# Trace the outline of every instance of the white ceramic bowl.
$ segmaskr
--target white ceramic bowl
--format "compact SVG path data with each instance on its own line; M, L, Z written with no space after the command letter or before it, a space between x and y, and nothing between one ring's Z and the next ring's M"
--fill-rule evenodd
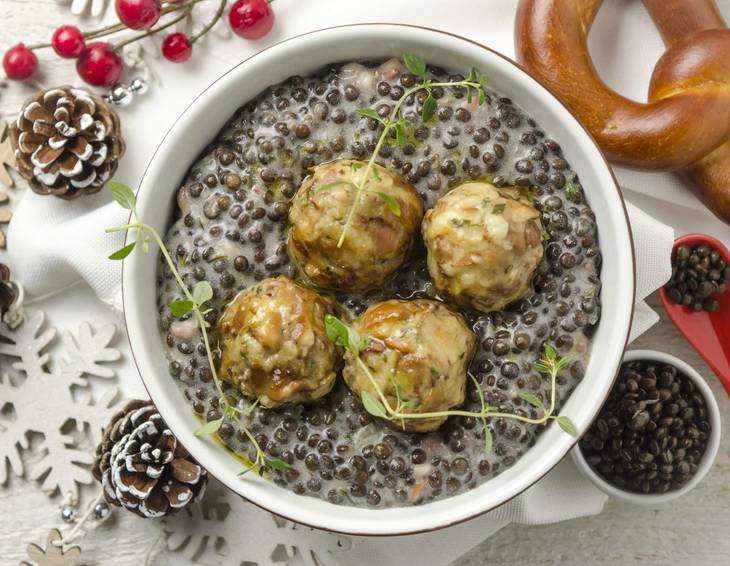
M692 381L698 389L706 402L711 431L706 447L695 474L682 488L661 494L644 494L627 491L610 484L590 467L584 457L578 445L574 447L571 454L575 463L582 473L600 489L608 495L627 502L642 505L659 505L678 498L687 493L700 483L710 470L718 453L721 434L721 424L719 407L712 391L703 378L697 371L684 361L672 355L657 351L649 350L631 350L626 352L624 361L649 360L671 365L675 367Z
M145 221L165 233L173 210L174 196L188 169L237 108L269 86L295 74L306 75L331 62L397 56L414 51L430 63L450 69L464 70L474 66L486 75L489 85L527 110L549 134L561 144L566 157L578 173L596 217L603 254L603 313L585 376L563 409L581 432L587 428L610 390L626 345L634 302L634 264L630 230L622 198L606 161L589 134L557 99L508 59L472 41L434 30L393 24L365 24L326 29L290 39L265 50L229 71L203 92L173 125L155 154L143 178L138 195L138 210ZM156 315L155 290L156 254L134 254L125 261L123 272L124 309L132 353L149 394L174 434L211 475L248 500L276 514L307 525L333 531L365 535L397 535L431 530L458 523L501 505L535 483L564 457L576 440L552 425L533 447L507 471L467 493L425 505L378 510L333 505L325 501L298 495L250 474L239 478L240 464L215 443L193 436L199 425L168 370Z

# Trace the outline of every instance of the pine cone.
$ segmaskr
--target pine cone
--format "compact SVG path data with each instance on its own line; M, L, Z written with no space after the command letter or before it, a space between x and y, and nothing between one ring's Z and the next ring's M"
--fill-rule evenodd
M29 183L34 192L45 195L53 195L66 199L72 199L84 194L92 194L98 192L114 173L125 148L121 133L119 119L108 103L85 89L63 86L38 93L25 103L16 122L11 127L11 139L19 172Z
M10 282L10 270L7 265L0 263L0 319L2 318L17 298L15 288Z
M189 454L167 427L151 401L133 400L121 411L113 416L96 451L96 458L92 471L95 478L101 482L107 502L123 507L145 518L161 517L174 512L188 504L203 493L207 480L207 473Z

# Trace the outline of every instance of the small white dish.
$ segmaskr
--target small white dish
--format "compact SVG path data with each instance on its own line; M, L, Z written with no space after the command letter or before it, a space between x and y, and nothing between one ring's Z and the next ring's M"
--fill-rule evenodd
M721 433L721 424L719 407L712 391L703 378L697 371L684 361L672 355L658 351L650 350L631 350L626 352L624 362L643 360L649 360L671 365L675 367L693 382L705 400L707 407L711 430L707 445L696 472L685 485L679 489L660 494L645 494L628 491L611 484L593 470L584 457L578 443L571 452L573 460L583 475L593 482L595 486L608 495L629 503L641 505L659 505L676 499L686 494L699 484L711 468L716 458L719 448Z

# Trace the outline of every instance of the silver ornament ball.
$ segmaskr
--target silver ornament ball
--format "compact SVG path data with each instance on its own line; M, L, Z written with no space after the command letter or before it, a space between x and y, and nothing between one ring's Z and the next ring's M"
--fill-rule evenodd
M106 501L101 501L95 505L93 512L96 520L102 521L108 518L111 512L111 509L109 505Z
M61 516L63 521L67 523L71 523L75 521L76 515L76 511L72 506L68 505L64 505L61 510Z
M144 80L140 78L134 78L129 85L129 89L135 94L142 95L146 93L148 89L148 83Z
M125 106L131 103L133 97L133 93L127 85L123 84L118 84L112 88L110 95L111 101L114 104L121 106Z

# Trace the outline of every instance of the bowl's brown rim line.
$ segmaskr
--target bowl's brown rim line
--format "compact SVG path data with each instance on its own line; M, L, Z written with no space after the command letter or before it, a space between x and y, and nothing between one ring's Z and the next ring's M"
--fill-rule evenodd
M597 148L610 174L621 204L628 229L632 262L632 298L630 318L622 353L627 348L635 309L636 289L636 266L633 234L625 202L614 173L604 153L592 135L565 104L529 73L522 65L499 52L478 42L450 32L425 26L388 22L366 22L362 23L346 24L317 29L284 39L269 46L246 58L223 73L198 94L170 126L153 153L140 180L141 186L156 155L170 133L181 118L194 103L210 88L228 74L251 59L262 53L287 42L321 32L343 28L373 26L393 26L423 30L437 33L470 43L495 55L517 68L551 96L568 112ZM436 531L452 527L481 516L508 503L529 489L542 479L555 467L553 466L516 494L498 505L441 526L398 533L376 534L328 529L294 520L284 515L272 511L262 505L243 496L212 474L209 474L231 492L259 508L284 519L317 530L350 536L379 538L417 535ZM142 384L150 397L149 389L140 369L132 347L126 313L123 308L124 324L130 346L130 352ZM572 443L558 463L568 456L580 439L576 438ZM616 379L621 366L620 361L611 381L612 386ZM124 270L122 270L122 305L124 305ZM608 392L604 397L602 405L608 397ZM125 237L125 245L129 236L128 232Z

